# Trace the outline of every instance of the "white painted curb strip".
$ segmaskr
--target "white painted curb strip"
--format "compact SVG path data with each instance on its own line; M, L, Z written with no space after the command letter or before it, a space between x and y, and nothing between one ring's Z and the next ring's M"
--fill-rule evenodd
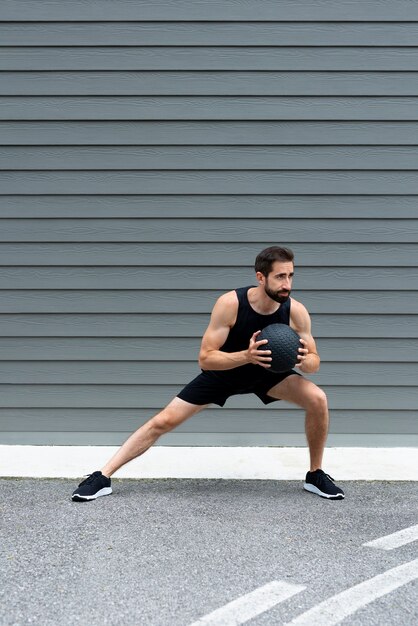
M182 478L303 480L309 467L309 453L306 447L283 448L277 447L200 447L154 446L143 455L127 464L114 474L114 478ZM19 477L52 477L77 478L102 468L109 458L118 450L118 446L56 446L0 445L0 476ZM418 448L386 448L340 447L325 449L323 469L336 480L399 480L418 481Z

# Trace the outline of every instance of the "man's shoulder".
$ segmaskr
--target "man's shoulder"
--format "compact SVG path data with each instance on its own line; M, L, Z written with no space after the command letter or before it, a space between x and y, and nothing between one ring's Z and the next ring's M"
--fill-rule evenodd
M215 303L226 306L230 306L238 303L238 296L236 290L231 290L220 295Z
M220 296L219 296L214 305L212 311L212 320L216 320L223 325L231 327L235 321L238 309L238 299L236 291L232 290L224 293Z
M238 305L239 301L242 301L243 298L248 291L250 289L254 287L254 285L248 285L244 287L239 287L232 290L224 293L218 298L217 302L225 303L226 305L230 305L234 304Z
M292 297L290 298L291 302L291 315L295 317L306 316L304 315L309 314L307 308L299 301Z

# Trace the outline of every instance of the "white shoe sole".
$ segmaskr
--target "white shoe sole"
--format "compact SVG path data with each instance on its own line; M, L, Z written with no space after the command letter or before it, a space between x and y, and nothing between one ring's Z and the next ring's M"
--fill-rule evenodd
M304 485L304 489L308 491L318 495L323 498L336 500L337 499L342 499L345 497L343 493L338 493L333 495L327 494L319 490L318 488L311 484L305 482Z
M90 496L84 496L76 494L72 495L72 500L77 501L88 501L96 499L101 496L109 495L112 493L112 489L113 488L109 487L108 488L104 488L100 490L95 494Z

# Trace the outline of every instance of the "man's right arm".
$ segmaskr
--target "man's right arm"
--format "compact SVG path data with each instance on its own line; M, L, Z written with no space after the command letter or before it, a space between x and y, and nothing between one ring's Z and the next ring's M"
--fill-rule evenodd
M231 353L220 351L220 349L225 342L231 329L235 322L238 310L238 301L235 290L221 296L217 301L213 309L209 325L203 336L199 357L199 366L204 370L229 370L249 363L258 364L266 368L270 367L269 360L271 362L270 351L262 351L258 350L259 346L267 342L266 340L257 342L256 338L260 331L255 332L250 340L248 349L241 351Z

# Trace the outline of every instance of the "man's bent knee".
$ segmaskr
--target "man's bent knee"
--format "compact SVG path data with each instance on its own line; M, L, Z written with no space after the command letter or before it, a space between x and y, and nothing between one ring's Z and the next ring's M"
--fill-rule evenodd
M327 397L324 391L318 387L317 387L311 391L308 398L308 408L312 410L321 411L327 411L328 405Z

